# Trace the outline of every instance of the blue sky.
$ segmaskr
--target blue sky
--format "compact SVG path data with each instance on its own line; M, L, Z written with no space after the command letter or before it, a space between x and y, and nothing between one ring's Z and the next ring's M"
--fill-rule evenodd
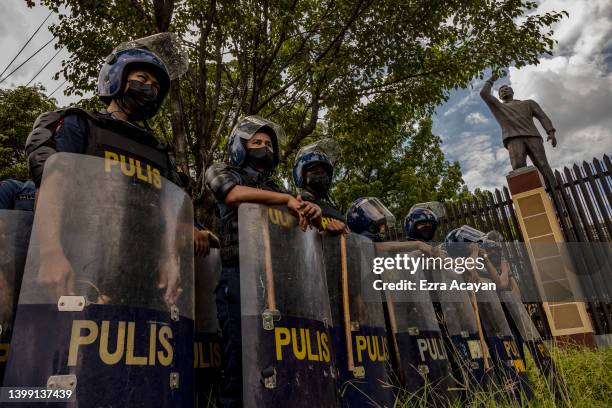
M495 84L494 92L501 83L509 83L513 86L516 99L535 99L550 117L557 130L559 144L555 150L548 143L546 147L551 165L556 168L612 153L612 0L541 0L537 12L567 10L570 15L555 26L555 38L558 42L551 57L542 58L539 65L509 70L509 76ZM465 181L470 189L478 187L488 189L505 185L505 176L510 169L508 155L502 144L499 128L478 93L483 82L474 80L469 88L452 92L448 101L439 107L434 118L434 132L443 138L443 149L448 159L460 162ZM5 58L0 65L0 72L29 36L49 13L46 8L27 9L24 0L0 0L0 47ZM27 83L55 52L53 43L0 86L15 86ZM34 81L42 83L50 93L63 82L63 78L54 81L51 76L61 68L61 60L68 55L64 49ZM43 27L16 63L21 61L53 36ZM63 95L64 84L54 95L61 105L68 105L77 99ZM54 22L57 17L53 16L46 23Z

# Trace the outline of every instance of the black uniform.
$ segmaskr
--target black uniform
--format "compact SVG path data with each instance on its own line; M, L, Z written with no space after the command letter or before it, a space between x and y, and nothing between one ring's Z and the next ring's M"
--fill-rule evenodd
M169 156L167 146L159 142L155 137L152 131L137 126L129 122L116 119L106 112L92 112L76 108L68 108L61 110L44 113L38 117L35 123L26 143L26 149L29 159L30 172L36 186L40 186L44 165L48 157L57 152L77 153L106 158L117 156L119 160L138 160L144 168L148 165L162 176L167 178L174 182L178 180Z

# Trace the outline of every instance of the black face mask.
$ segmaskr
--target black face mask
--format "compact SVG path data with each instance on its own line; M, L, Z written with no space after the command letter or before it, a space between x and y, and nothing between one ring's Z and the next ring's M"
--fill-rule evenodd
M379 243L385 241L384 236L383 234L377 233L372 233L368 231L366 231L361 234L361 235L369 239L373 242Z
M421 240L426 242L432 240L435 234L435 229L430 227L425 227L427 228L418 229L417 227L416 232L417 234Z
M247 157L248 161L252 163L255 167L260 168L267 170L273 169L274 161L274 154L269 149L265 147L259 148L253 148L247 150Z
M306 185L315 193L319 196L323 196L326 195L330 187L330 179L327 174L315 173L306 173Z
M368 238L374 242L384 242L385 240L385 232L386 228L384 229L383 230L379 224L371 223L368 227L366 231L365 231L360 235L362 235Z
M155 115L159 108L158 97L158 91L152 86L136 80L128 80L128 88L124 93L121 99L121 105L130 112L129 117L130 120L142 120L150 118Z

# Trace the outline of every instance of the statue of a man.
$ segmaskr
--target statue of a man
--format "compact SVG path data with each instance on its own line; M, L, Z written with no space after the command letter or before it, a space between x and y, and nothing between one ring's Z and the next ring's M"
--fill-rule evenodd
M514 93L512 88L507 85L502 85L498 92L501 102L491 94L491 88L498 76L494 75L485 82L480 92L481 97L487 104L502 129L502 137L504 145L509 152L511 165L514 170L527 166L526 158L529 157L548 183L554 180L553 173L547 160L542 137L534 124L533 117L538 119L548 135L547 140L551 142L553 148L557 145L555 130L551 121L538 104L532 100L513 100Z

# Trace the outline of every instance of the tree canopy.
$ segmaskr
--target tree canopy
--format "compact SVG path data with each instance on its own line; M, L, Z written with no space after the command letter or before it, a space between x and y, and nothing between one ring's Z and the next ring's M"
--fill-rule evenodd
M56 110L56 99L46 97L44 86L35 86L29 87L21 86L13 89L0 89L0 180L9 178L28 179L27 159L24 149L25 143L35 120L42 112Z
M379 98L354 112L329 112L329 130L338 142L341 151L333 194L342 210L346 210L352 201L358 197L371 196L380 198L399 219L403 219L413 204L426 201L450 199L465 190L458 161L451 164L446 160L441 148L441 139L432 133L432 122L430 118L406 121L403 107L396 103L390 102L388 98Z
M402 199L422 199L427 192L440 197L457 193L462 183L458 165L445 163L438 138L432 135L429 117L438 103L444 102L450 90L467 86L472 78L483 75L484 69L535 64L543 53L550 53L553 46L551 25L563 17L561 12L535 14L536 2L521 0L278 0L130 0L26 0L31 7L37 3L53 9L59 16L59 22L49 28L70 54L61 72L71 83L67 91L78 95L93 89L102 60L118 43L163 31L176 32L189 52L190 69L182 79L173 81L170 97L154 124L171 143L178 163L194 177L196 200L205 195L203 172L213 160L223 159L223 146L232 126L243 115L258 114L281 123L289 136L282 153L284 169L301 144L316 137L332 137L346 144L336 190L344 206L351 195L369 192L388 197L403 212ZM404 190L415 188L414 179L425 180L418 191Z

